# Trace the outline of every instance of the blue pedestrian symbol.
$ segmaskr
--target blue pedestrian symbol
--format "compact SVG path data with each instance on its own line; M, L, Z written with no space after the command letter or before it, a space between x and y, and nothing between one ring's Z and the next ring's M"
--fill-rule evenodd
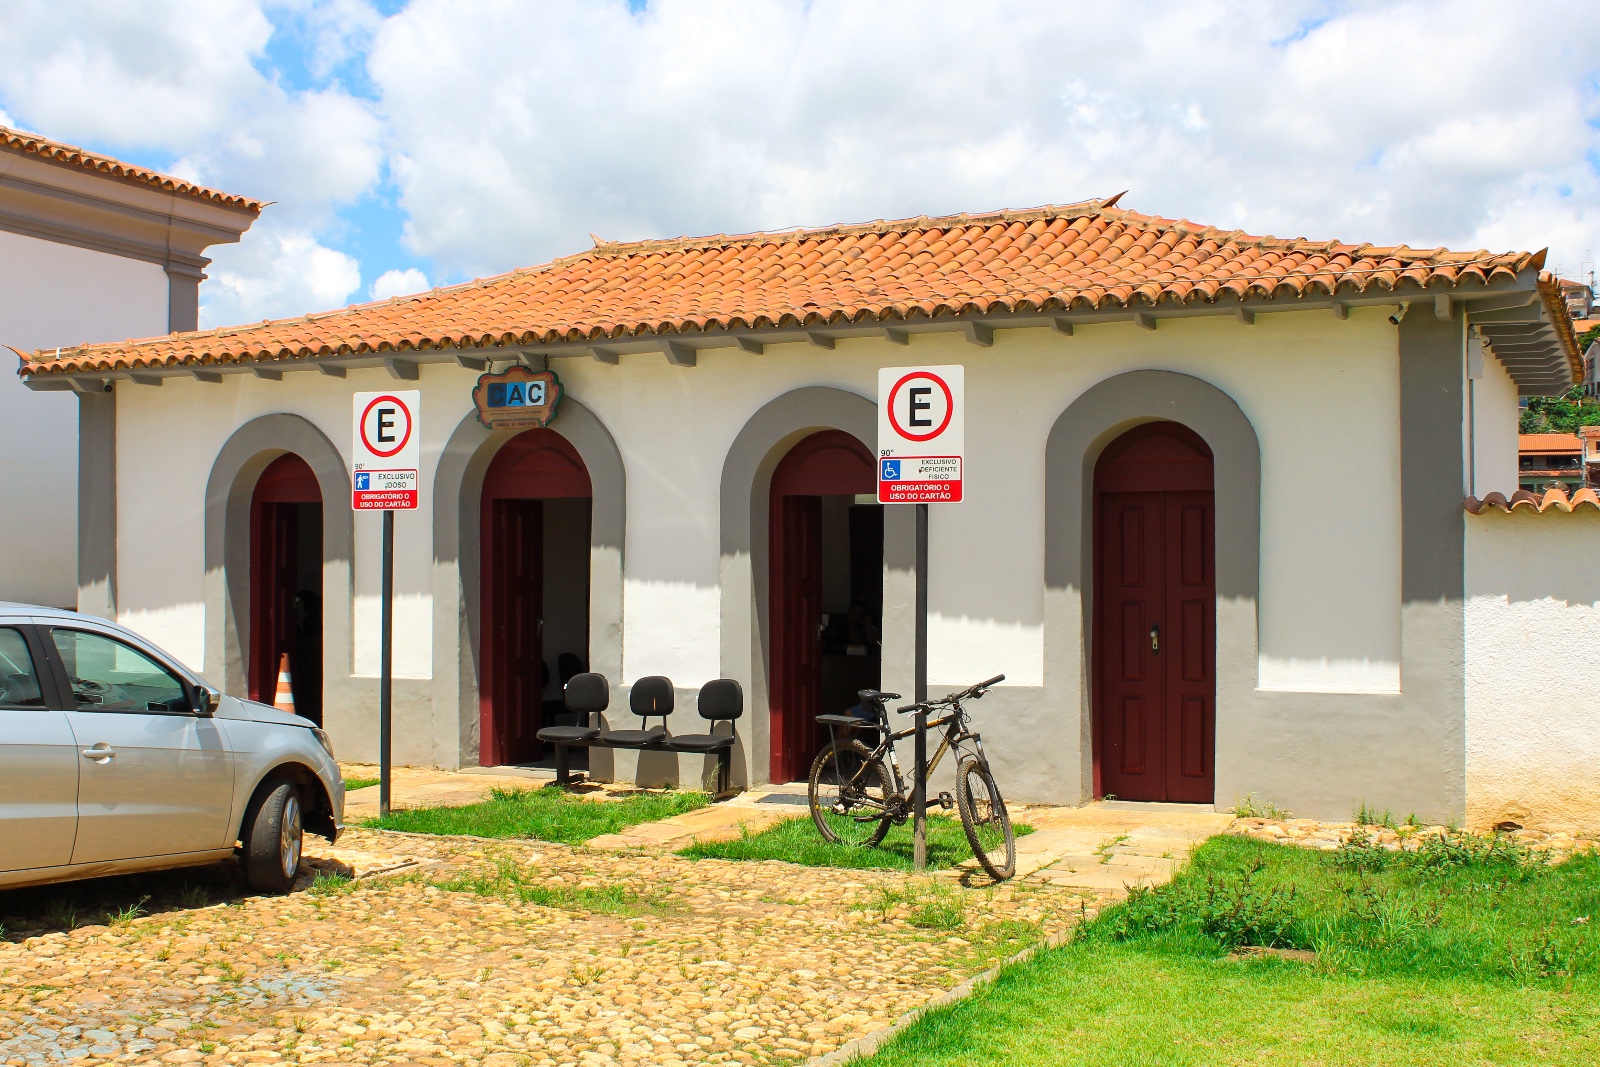
M365 491L370 490L370 473L366 472L355 472L355 489L358 491Z
M900 471L900 461L896 459L884 459L881 464L882 469L881 471L880 480L884 481L899 480L901 476Z

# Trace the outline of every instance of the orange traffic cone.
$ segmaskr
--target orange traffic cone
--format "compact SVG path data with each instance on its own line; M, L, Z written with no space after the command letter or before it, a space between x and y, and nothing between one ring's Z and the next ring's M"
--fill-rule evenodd
M289 662L289 656L286 652L281 655L273 707L291 714L296 713Z

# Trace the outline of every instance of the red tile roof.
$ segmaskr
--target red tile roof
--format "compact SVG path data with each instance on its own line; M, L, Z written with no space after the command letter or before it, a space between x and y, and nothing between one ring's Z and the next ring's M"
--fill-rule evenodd
M1518 434L1518 453L1533 454L1543 454L1577 452L1583 447L1577 435L1562 433L1542 433L1540 434Z
M1569 513L1583 506L1589 506L1600 512L1600 497L1593 489L1581 488L1569 498L1563 488L1552 488L1539 495L1524 489L1519 489L1508 498L1499 492L1492 492L1481 500L1471 495L1464 500L1465 510L1474 515L1492 509L1511 514L1520 510L1541 513L1551 510Z
M589 342L773 327L799 328L1012 312L1039 313L1204 304L1217 300L1386 293L1406 283L1437 288L1508 281L1543 264L1544 253L1455 252L1255 236L1117 209L1112 202L730 236L610 243L536 267L407 297L273 322L36 354L22 365L24 374L91 372L401 353L424 349ZM1561 306L1554 280L1539 286L1545 299ZM1568 326L1564 343L1573 365L1581 369Z
M24 132L0 126L0 146L66 164L231 207L241 208L258 214L264 205L264 201L226 193L105 156L94 154L77 147Z

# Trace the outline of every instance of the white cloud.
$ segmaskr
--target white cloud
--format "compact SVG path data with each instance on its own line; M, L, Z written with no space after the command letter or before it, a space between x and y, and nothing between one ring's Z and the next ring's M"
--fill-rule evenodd
M427 276L415 267L403 270L390 270L385 272L376 279L370 288L370 299L381 300L394 296L407 295L424 291L430 287Z
M256 0L148 0L132 6L119 0L78 0L74 4L22 0L0 6L0 39L8 42L7 62L0 66L0 98L32 130L151 162L152 153L171 161L164 169L216 187L273 202L239 246L214 248L213 280L203 287L203 319L212 325L315 310L344 299L360 285L346 277L360 265L324 245L342 226L334 212L374 187L383 172L382 125L370 103L352 96L336 82L302 89L287 88L265 58L274 27ZM303 16L332 63L377 17L356 0L340 0Z
M208 270L209 280L202 285L201 324L206 328L268 318L287 317L346 304L361 285L360 264L351 256L321 244L305 230L284 227L268 215L263 217L240 244L213 248L214 262Z
M610 238L669 236L1071 201L1131 188L1125 206L1262 232L1424 245L1557 247L1557 258L1577 258L1586 242L1600 248L1600 221L1582 205L1594 202L1599 23L1578 3L1433 0L1329 6L1321 2L1178 5L1123 0L1052 5L912 0L657 0L635 17L620 0L463 5L445 0L416 0L376 30L368 65L391 127L392 163L409 216L408 245L447 271L484 274L585 248L589 230ZM448 78L418 77L426 69L451 71Z

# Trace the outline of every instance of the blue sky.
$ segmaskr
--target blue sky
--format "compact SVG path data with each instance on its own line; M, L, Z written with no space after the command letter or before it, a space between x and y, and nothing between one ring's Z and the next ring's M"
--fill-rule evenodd
M12 0L1 7L0 121L274 202L240 245L218 248L203 294L203 321L213 325L298 314L528 265L589 247L591 231L612 240L742 231L1077 201L1128 189L1123 206L1259 233L1460 248L1551 248L1551 265L1577 275L1600 247L1595 205L1600 188L1600 24L1590 4L1541 0L1511 6L1489 0L1145 2L982 3L942 0L270 0Z

